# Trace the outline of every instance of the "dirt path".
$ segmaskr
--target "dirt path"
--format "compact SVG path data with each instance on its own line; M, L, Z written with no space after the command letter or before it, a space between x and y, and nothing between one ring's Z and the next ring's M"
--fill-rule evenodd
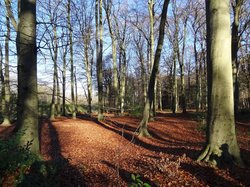
M103 123L97 123L88 118L74 120L63 118L58 119L54 121L45 121L41 127L41 148L43 156L48 160L54 160L61 159L69 161L67 165L61 172L60 186L127 186L131 181L131 173L140 174L142 180L149 183L153 186L250 186L248 179L250 175L250 167L244 169L234 168L221 170L210 167L204 164L199 164L193 160L198 156L203 146L204 138L204 133L197 130L198 124L189 117L173 116L162 114L157 117L155 121L150 123L149 128L153 137L140 139L133 135L139 122L137 118L129 117L107 117ZM249 140L249 136L244 133L244 128L239 138L241 147L243 145L243 153L248 163L250 155Z

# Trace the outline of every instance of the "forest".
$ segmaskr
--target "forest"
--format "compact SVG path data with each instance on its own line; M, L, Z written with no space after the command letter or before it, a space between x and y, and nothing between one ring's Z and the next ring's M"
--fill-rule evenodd
M174 186L250 186L250 4L250 0L80 0L0 0L0 182L0 186L6 187L19 186L31 187L127 186L133 187Z

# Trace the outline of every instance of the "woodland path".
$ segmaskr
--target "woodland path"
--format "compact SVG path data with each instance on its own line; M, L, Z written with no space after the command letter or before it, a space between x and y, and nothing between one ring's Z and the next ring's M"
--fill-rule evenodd
M202 163L194 162L203 147L205 139L205 133L198 128L199 124L194 120L192 115L170 114L162 113L157 116L155 121L149 123L149 130L152 136L151 138L139 138L134 134L139 122L138 118L126 116L122 117L109 116L101 123L96 121L92 118L82 116L75 120L61 117L53 121L46 120L41 123L40 132L41 149L43 157L47 160L60 160L66 163L60 171L58 186L125 186L132 182L131 177L132 173L141 175L140 179L144 182L148 182L153 186L250 186L249 175L250 177L250 137L248 133L250 126L249 121L242 121L237 124L238 138L242 153L247 166L243 169L234 167L221 169L211 167Z

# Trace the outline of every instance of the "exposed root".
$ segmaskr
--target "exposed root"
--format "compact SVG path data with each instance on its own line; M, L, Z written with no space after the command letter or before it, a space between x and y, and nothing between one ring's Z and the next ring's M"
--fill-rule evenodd
M142 137L151 137L151 136L147 129L145 128L140 128L139 131L139 135L137 136Z

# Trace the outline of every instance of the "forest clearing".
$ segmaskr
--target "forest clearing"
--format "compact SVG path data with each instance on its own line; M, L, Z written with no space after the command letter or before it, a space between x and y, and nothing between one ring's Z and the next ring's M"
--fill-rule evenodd
M139 174L142 181L154 186L249 186L250 166L250 121L249 116L244 116L236 124L238 139L243 158L246 164L246 168L238 168L232 165L228 168L217 168L195 161L203 148L205 143L205 132L200 120L195 113L188 113L184 115L180 113L174 115L168 112L162 112L157 114L155 120L149 123L149 130L152 136L149 138L140 138L135 133L139 122L139 118L130 116L116 117L112 114L106 116L103 122L98 122L93 118L83 115L74 120L68 118L62 117L52 121L48 120L42 120L40 129L41 153L47 162L59 162L63 165L54 180L56 186L125 186L134 183L130 174ZM0 135L4 135L4 129L9 127L0 127Z
M172 186L250 186L250 4L250 0L80 0L0 0L0 182L1 187L36 187L127 186L131 187Z

